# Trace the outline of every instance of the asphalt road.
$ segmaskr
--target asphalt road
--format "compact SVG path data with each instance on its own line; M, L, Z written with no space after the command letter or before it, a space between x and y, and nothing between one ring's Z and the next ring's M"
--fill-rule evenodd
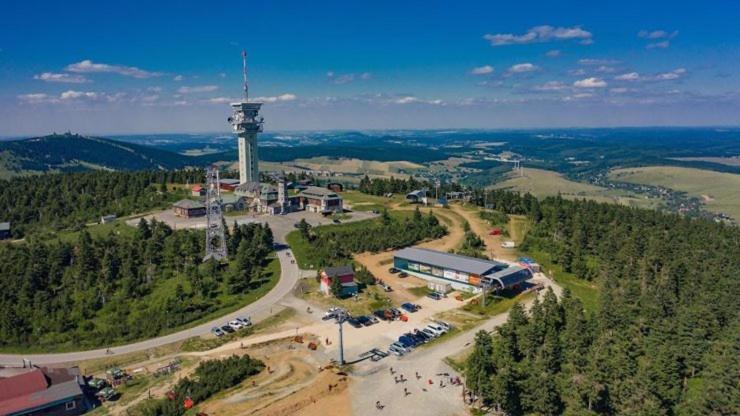
M291 263L292 255L289 249L282 249L277 252L281 267L281 274L277 285L268 293L254 302L236 311L200 325L174 333L134 343L110 348L110 354L106 348L67 353L31 354L0 354L0 365L21 365L24 358L30 360L34 364L53 364L79 361L100 358L112 357L123 354L151 349L171 343L184 340L188 338L209 334L212 327L224 325L228 321L240 316L250 316L255 323L271 315L274 306L284 297L288 295L300 277L300 272L296 264Z
M113 357L124 354L152 349L160 346L198 336L209 334L212 327L221 326L239 316L248 316L256 323L268 317L273 313L274 308L276 313L281 307L277 305L289 294L301 276L301 272L296 264L290 262L293 258L292 253L285 245L285 236L294 229L293 224L304 218L312 225L322 225L331 223L331 219L305 212L298 212L282 216L263 216L255 217L249 216L237 217L236 220L248 220L268 223L273 231L275 242L281 246L276 253L279 259L281 267L281 275L278 283L270 292L254 302L236 311L197 326L167 335L117 347L111 347L109 352L106 348L65 353L19 354L0 354L0 365L22 365L23 359L28 359L34 364L58 364L100 358ZM374 217L374 213L356 212L346 222L358 221ZM166 217L167 211L155 215ZM235 217L229 217L227 221L234 221ZM192 223L185 228L193 227Z

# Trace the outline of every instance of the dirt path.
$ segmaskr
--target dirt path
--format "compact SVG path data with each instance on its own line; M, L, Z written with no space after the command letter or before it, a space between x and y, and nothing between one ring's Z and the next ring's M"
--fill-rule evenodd
M365 266L375 276L381 279L392 287L395 291L388 293L391 300L398 303L411 302L418 300L418 296L409 291L409 289L426 285L426 281L412 276L403 279L387 271L392 265L394 252L371 253L365 252L354 256L355 261ZM464 235L462 224L464 219L459 213L443 209L434 209L433 212L448 229L448 234L440 239L424 242L417 246L442 251L447 251L458 247ZM425 215L432 209L424 208L419 208ZM410 210L416 207L409 207Z
M451 209L465 219L470 225L472 231L482 238L486 246L486 255L494 259L502 259L510 261L515 261L518 256L516 250L512 249L505 249L501 247L501 243L509 238L505 238L501 235L493 236L489 234L492 228L485 220L480 218L478 209L474 209L458 204L451 204Z

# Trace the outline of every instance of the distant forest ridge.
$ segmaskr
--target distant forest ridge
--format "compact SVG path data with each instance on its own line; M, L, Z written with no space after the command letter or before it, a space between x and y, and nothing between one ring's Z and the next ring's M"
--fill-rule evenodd
M716 159L740 156L740 129L690 128L620 128L605 129L499 130L409 131L266 133L260 136L260 160L274 162L285 162L301 158L324 157L387 161L403 160L418 163L426 163L456 157L465 157L473 160L462 166L494 172L500 164L491 155L508 153L525 159L528 166L560 172L572 178L582 178L617 167L664 165L691 167L740 174L740 166L720 163ZM113 139L83 136L74 134L55 134L36 138L0 141L0 172L8 176L15 174L54 171L68 172L95 169L128 170L151 169L175 169L207 165L215 162L236 160L236 141L233 136L221 134L187 135L149 135L117 136Z

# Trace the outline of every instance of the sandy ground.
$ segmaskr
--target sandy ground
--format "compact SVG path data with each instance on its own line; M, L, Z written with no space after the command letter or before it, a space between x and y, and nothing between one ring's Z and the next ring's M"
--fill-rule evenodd
M491 258L495 260L502 260L515 261L517 257L516 250L502 248L501 244L504 240L508 240L511 238L505 238L501 235L493 236L489 234L493 227L492 227L478 215L478 210L467 209L459 204L450 205L452 210L464 218L470 224L471 230L480 236L483 240L486 246L486 254Z
M426 281L413 276L401 278L387 271L392 265L394 252L371 253L367 252L353 256L355 261L365 266L375 276L381 279L395 290L388 295L395 303L416 302L418 296L408 291L412 288L426 286ZM422 243L417 246L442 251L446 251L458 247L462 240L464 234L462 226L463 218L458 213L443 209L434 209L434 214L440 216L441 222L448 228L448 234L442 238ZM429 209L421 208L422 213L428 213Z

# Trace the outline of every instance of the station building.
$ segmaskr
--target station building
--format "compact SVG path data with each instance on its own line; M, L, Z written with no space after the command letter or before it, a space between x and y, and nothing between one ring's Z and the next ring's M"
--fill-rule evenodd
M526 268L495 261L465 256L416 247L410 247L397 251L394 257L394 267L430 282L430 287L449 287L453 289L479 293L485 285L495 290L500 290L518 287L532 276L531 271Z

